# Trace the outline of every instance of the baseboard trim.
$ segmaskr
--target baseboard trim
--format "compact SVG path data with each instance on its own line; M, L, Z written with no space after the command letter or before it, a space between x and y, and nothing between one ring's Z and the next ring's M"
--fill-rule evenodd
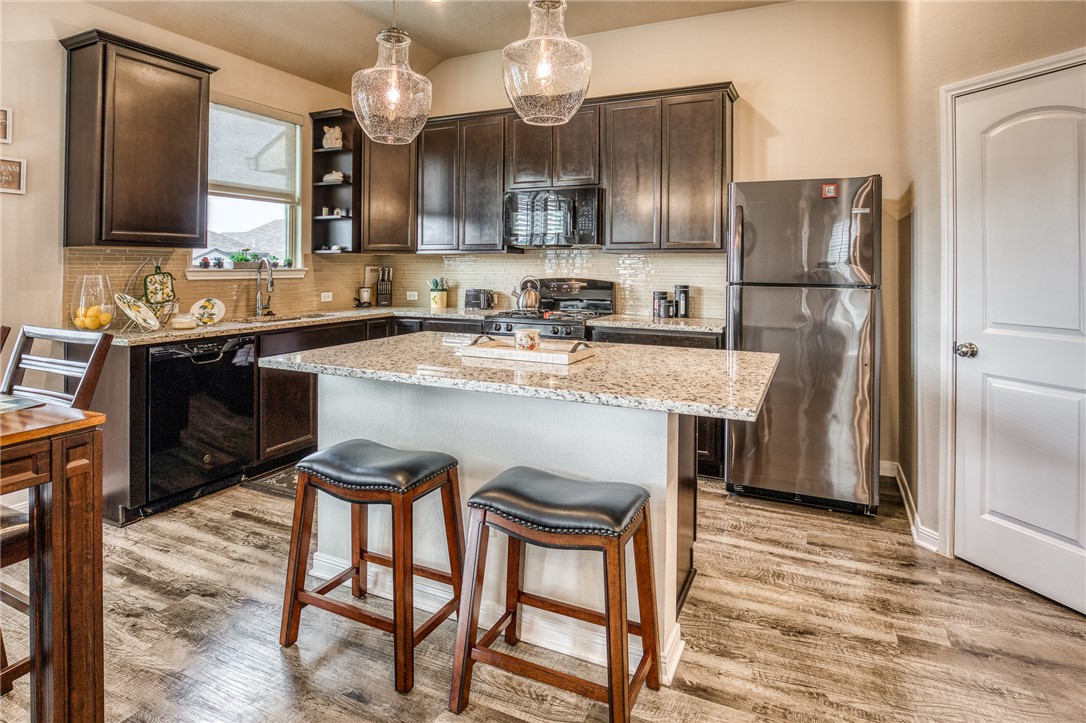
M880 464L880 475L894 477L904 504L911 531L915 544L925 549L939 553L939 538L938 533L921 525L916 506L902 468L898 462L882 460Z
M531 608L521 608L521 638L527 642L602 666L606 665L606 637L602 628L591 624ZM435 612L450 599L451 586L416 577L414 585L414 607L429 613ZM680 627L677 623L672 633L661 649L661 676L663 684L670 686L685 647ZM309 574L321 579L330 579L351 565L349 561L317 551L314 555L313 565ZM369 565L367 587L370 593L385 599L391 599L393 590L391 571L376 565ZM480 612L480 627L490 627L504 612L503 606L483 601ZM643 655L640 639L634 635L628 642L632 670Z

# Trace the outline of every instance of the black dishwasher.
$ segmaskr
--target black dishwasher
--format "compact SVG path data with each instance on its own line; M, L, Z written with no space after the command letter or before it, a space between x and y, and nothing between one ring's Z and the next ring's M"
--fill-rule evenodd
M150 348L148 359L148 506L154 508L156 502L181 496L194 497L240 478L244 469L255 461L255 367L254 336L201 340Z

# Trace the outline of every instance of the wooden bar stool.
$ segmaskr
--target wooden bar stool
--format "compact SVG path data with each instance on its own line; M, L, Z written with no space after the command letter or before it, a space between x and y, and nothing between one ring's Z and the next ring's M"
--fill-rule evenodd
M297 641L301 610L309 604L393 634L395 657L395 688L404 695L413 688L413 652L415 647L457 609L461 592L463 553L463 534L456 458L439 452L399 450L367 440L357 439L340 443L306 457L297 464L299 474L286 583L280 643L287 648ZM352 504L352 566L311 591L304 588L317 489ZM414 564L412 551L413 527L412 522L413 502L437 489L441 490L446 538L451 569L450 573ZM393 568L393 615L392 619L327 598L327 594L350 578L353 596L360 599L366 592L368 562ZM453 598L415 631L413 612L413 574L452 585ZM367 551L367 518L365 504L391 504L393 537L391 557Z
M658 691L660 684L656 602L647 490L634 484L577 481L527 467L515 467L499 474L469 498L468 548L463 578L470 583L462 595L459 613L449 710L459 715L468 704L473 663L478 661L609 704L611 721L628 721L643 683ZM489 649L503 631L507 643L514 646L519 640L519 605L526 605L606 627L608 658L608 682L606 686ZM601 550L604 554L606 613L601 613L522 591L524 542L555 549ZM476 642L488 538L487 525L509 535L505 612L482 638ZM641 623L627 620L626 604L625 547L632 537ZM644 653L630 680L628 658L628 633L641 636Z

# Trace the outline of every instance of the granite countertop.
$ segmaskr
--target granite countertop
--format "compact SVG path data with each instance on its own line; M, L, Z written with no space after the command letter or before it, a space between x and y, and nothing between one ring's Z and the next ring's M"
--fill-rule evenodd
M353 321L403 317L458 320L481 320L484 316L504 311L497 309L446 309L433 311L426 307L369 307L331 312L311 312L274 317L269 321L232 320L186 330L162 329L150 332L134 331L120 332L128 319L120 318L115 326L113 346L140 346L164 344L222 336L259 333ZM724 321L720 319L677 318L661 319L646 316L624 315L612 315L587 321L589 326L696 332L723 333Z
M589 320L586 324L591 327L614 327L661 331L675 331L700 332L722 334L725 328L725 320L718 318L661 318L646 316L616 314Z
M495 312L491 310L463 309L446 309L432 312L428 307L370 307L330 312L310 312L299 314L288 314L265 321L237 320L220 322L187 330L177 330L166 328L149 332L138 331L114 332L113 346L139 346L165 344L197 339L221 336L259 333L353 321L403 317L460 320L481 320L483 316Z
M471 335L424 332L264 358L259 362L262 367L456 389L750 421L756 419L779 358L776 354L668 347L660 347L647 354L642 346L593 342L597 355L569 366L461 357L456 351L471 340Z

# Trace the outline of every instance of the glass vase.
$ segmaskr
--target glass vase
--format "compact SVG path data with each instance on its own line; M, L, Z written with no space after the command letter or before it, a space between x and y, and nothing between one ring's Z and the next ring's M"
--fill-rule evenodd
M108 276L104 275L84 275L77 280L72 290L70 309L74 325L80 330L99 331L107 329L114 319L115 307L114 297Z

